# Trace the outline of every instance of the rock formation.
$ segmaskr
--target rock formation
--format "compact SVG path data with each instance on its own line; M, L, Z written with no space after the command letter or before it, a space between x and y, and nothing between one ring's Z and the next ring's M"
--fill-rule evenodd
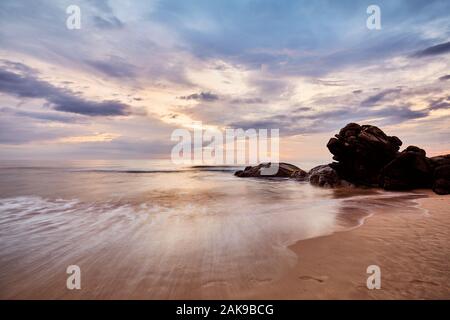
M270 176L261 175L262 168L267 168L272 164L268 163L248 167L234 174L239 177L278 177L293 178L301 181L309 180L311 184L323 187L337 187L353 185L379 187L389 190L406 190L422 188L432 188L437 194L450 194L450 155L444 155L430 158L426 157L426 151L416 146L409 146L399 153L402 142L398 137L386 135L382 130L375 126L350 123L343 128L328 142L327 147L333 155L334 163L318 166L312 169L307 173L303 170L293 165L280 162L277 174Z
M333 160L338 161L329 165L335 169L340 177L354 183L373 186L378 186L379 180L379 174L382 168L394 159L402 143L400 139L394 136L392 137L388 136L381 130L375 126L365 125L361 126L354 123L350 123L340 130L339 134L329 140L327 147L333 155Z

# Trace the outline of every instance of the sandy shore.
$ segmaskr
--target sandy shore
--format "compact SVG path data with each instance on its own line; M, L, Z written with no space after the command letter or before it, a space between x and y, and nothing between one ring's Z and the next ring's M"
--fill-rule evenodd
M337 190L335 196L344 198L340 212L336 217L344 230L330 235L300 241L288 247L290 251L284 246L272 249L258 240L253 243L266 246L255 255L251 255L251 263L243 256L236 255L230 256L217 255L222 265L222 272L203 262L212 260L203 253L215 252L215 247L200 248L192 257L192 265L185 259L164 261L164 257L155 257L161 266L156 270L152 260L148 259L148 247L138 247L137 256L128 254L136 243L152 244L150 235L147 229L135 232L129 243L123 240L129 233L112 244L107 243L103 251L80 243L80 259L65 257L46 255L46 260L39 259L34 263L24 264L17 260L10 262L10 272L4 272L9 276L1 278L0 298L5 299L450 299L450 196L438 196L429 191L420 191L416 194L406 193L383 193L376 198L372 194L348 197L348 190ZM82 290L66 290L66 265L78 260L83 271ZM369 290L366 286L367 277L366 268L371 265L378 265L381 269L381 290ZM176 237L170 250L179 249L175 258L196 245ZM167 230L163 229L156 239L162 239ZM150 238L138 238L141 233ZM362 226L355 226L364 218Z
M299 257L297 265L284 275L281 279L247 294L242 298L269 299L450 299L450 196L437 196L429 191L424 191L429 197L418 200L419 206L426 210L404 211L393 211L383 210L366 219L364 225L351 231L341 232L328 236L301 241L290 247ZM381 269L381 290L369 290L366 285L367 277L366 269L370 265L378 265Z

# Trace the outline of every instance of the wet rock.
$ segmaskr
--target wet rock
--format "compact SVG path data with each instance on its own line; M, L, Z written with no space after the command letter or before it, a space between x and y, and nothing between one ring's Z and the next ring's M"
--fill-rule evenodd
M269 170L273 163L263 163L256 166L248 166L243 170L235 172L235 175L239 177L261 177L266 178L277 177L296 178L300 180L304 174L306 177L306 172L299 168L294 165L286 163L279 163L278 171L274 174L270 175L265 175L264 169Z
M382 169L380 177L380 186L388 190L406 190L420 188L430 188L432 184L432 167L429 160L426 156L426 151L415 146L410 146L396 155L395 158Z
M321 165L315 167L310 170L308 174L309 180L311 184L316 186L332 188L346 186L351 185L346 181L340 178L337 172L329 165Z
M340 130L339 134L329 140L327 147L333 155L335 162L330 165L338 174L342 178L353 183L366 185L377 186L379 182L379 175L383 167L394 159L402 143L400 139L394 136L387 136L382 130L375 126L367 125L359 125L355 123L350 123Z
M308 179L308 173L305 171L301 169L300 169L296 171L290 176L290 177L299 181L304 181Z

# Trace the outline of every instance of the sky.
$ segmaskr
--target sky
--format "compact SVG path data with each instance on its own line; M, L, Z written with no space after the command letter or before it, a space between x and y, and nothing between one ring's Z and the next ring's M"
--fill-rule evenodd
M348 122L377 125L390 135L398 135L405 146L416 145L424 148L430 156L450 152L450 0L330 1L180 0L59 0L1 0L0 7L0 159L151 159L168 158L175 143L169 137L176 128L193 128L193 123L201 121L204 126L220 129L231 128L280 129L280 159L299 163L327 161L331 159L325 143ZM368 5L380 6L381 30L372 30L366 27ZM66 8L75 4L81 9L81 29L68 29Z

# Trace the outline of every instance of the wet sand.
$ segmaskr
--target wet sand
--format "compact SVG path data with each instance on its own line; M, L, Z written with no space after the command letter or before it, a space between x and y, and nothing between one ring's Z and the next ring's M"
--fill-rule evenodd
M417 200L422 212L407 210L380 210L365 220L364 225L350 231L340 232L327 236L301 241L290 247L298 256L298 263L279 280L244 295L240 298L269 299L450 299L450 196L438 196L428 191L420 191L427 194L427 198ZM370 265L378 265L381 269L381 290L368 290L366 284L367 277L366 268Z

